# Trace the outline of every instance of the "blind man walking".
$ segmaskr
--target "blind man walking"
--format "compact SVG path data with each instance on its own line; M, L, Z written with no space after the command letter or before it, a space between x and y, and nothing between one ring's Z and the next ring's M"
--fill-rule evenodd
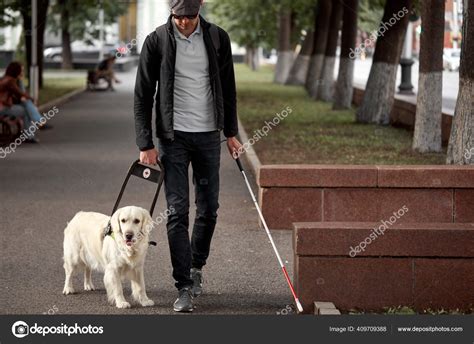
M141 163L155 165L160 158L165 170L165 191L168 209L172 210L167 221L167 231L174 277L178 295L173 307L176 312L191 312L194 308L193 299L202 293L203 268L209 255L211 242L216 223L218 210L221 131L223 131L230 154L235 158L241 146L236 137L238 133L235 79L229 35L222 29L206 21L200 14L202 0L170 0L171 14L166 24L159 27L146 38L141 52L135 87L134 109L136 133L136 142L140 151ZM189 199L188 168L191 163L195 193L196 215L190 241L188 229ZM152 112L154 100L156 116L155 126L158 139L158 149L153 145Z

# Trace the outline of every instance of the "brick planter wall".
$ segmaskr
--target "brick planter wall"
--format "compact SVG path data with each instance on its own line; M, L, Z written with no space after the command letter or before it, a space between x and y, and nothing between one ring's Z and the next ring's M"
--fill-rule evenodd
M376 238L358 254L350 253L352 249L369 236L378 223L340 222L320 222L316 223L294 223L293 244L295 253L294 266L294 277L295 287L306 313L311 313L314 300L333 302L339 310L346 311L353 309L384 311L385 307L409 306L420 311L431 309L459 309L468 311L474 307L474 223L430 223L398 224L388 228L382 236Z
M313 301L330 301L343 311L355 308L366 310L382 311L384 307L411 306L418 310L433 309L461 309L469 311L474 305L474 166L387 166L268 165L260 167L258 179L260 205L270 229L294 229L294 282L306 312L312 312ZM376 226L396 219L386 232L371 243L368 248L354 257L350 257L350 247L354 247L367 238ZM395 213L404 207L408 210L395 218Z
M265 165L260 168L258 179L260 206L270 229L292 229L292 222L338 221L377 222L387 218L404 205L410 210L399 222L430 222L459 223L474 222L474 166L372 166L328 165Z

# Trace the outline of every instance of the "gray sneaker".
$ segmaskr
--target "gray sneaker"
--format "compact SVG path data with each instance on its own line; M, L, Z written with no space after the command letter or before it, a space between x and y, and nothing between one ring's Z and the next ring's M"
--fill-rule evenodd
M190 287L184 287L178 291L178 297L174 303L173 306L174 311L179 312L192 312L194 308L193 303L193 297L192 292Z
M199 297L202 293L202 282L203 284L202 269L192 268L191 271L191 278L193 281L193 285L191 290L194 297Z

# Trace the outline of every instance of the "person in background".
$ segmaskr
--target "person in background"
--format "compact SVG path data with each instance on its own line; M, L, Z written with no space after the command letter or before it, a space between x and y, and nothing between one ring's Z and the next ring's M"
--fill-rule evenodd
M0 116L5 115L10 117L19 118L23 120L24 129L28 129L33 125L34 121L32 117L36 118L38 115L41 120L41 116L32 102L33 100L30 96L19 87L19 81L22 78L23 68L20 62L11 62L8 66L3 77L0 80ZM27 140L24 142L31 143L37 143L39 142L33 133L27 132Z
M114 91L113 82L120 83L120 79L119 81L115 76L115 74L113 68L115 61L116 57L117 56L113 55L111 56L106 58L99 63L97 68L96 73L97 80L101 78L103 78L107 81L109 90Z
M42 116L39 111L37 107L31 98L22 99L18 99L18 97L13 97L13 104L23 105L27 111L27 114L29 117L30 122L41 122ZM11 70L16 70L21 68L21 72L19 76L16 77L18 88L25 94L27 94L26 89L23 82L24 73L24 69L22 65L18 62L12 62L9 66ZM46 123L44 124L38 125L38 129L50 129L53 127Z

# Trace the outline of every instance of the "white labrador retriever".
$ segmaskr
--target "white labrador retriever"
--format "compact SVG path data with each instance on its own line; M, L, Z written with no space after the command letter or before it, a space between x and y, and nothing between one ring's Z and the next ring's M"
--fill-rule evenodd
M107 292L108 300L111 304L115 303L118 308L129 308L130 304L124 298L121 280L127 278L131 280L132 296L135 302L143 306L153 306L154 302L147 297L144 279L144 263L148 245L149 233L154 223L148 211L140 207L128 206L117 210L112 217L93 212L78 212L68 224L64 232L64 256L65 282L63 294L67 295L74 293L72 278L75 271L79 269L84 269L84 287L86 291L95 289L91 279L91 270L104 271L104 284ZM105 235L110 220L111 230L110 235Z

